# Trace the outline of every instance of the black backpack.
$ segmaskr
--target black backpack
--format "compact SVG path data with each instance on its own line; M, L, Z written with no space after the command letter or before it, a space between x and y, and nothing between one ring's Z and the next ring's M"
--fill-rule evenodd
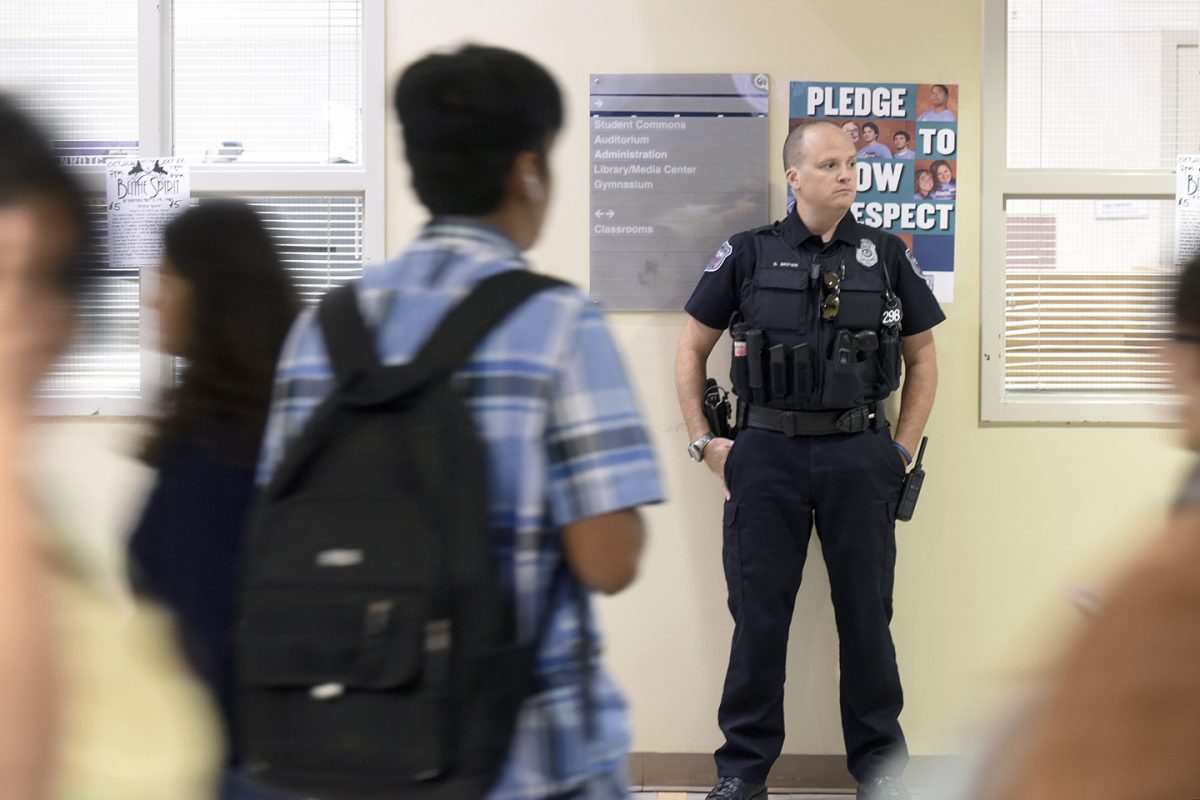
M511 311L535 294L565 283L517 269L484 280L451 311L409 365L381 366L371 332L361 318L353 285L334 290L321 302L319 318L337 385L287 452L257 506L245 547L237 640L239 748L249 772L261 782L309 797L415 799L482 797L494 783L509 751L519 707L534 691L534 657L549 621L545 613L532 643L516 644L511 594L498 586L492 554L493 532L489 529L487 453L470 410L451 385L452 373ZM553 581L558 590L565 567Z

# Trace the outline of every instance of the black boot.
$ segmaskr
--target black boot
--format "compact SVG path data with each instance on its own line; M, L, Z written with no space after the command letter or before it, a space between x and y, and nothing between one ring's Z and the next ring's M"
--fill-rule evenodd
M878 776L860 784L856 796L856 800L911 800L910 796L901 779L894 776Z
M749 783L740 778L730 777L720 778L714 789L707 796L706 800L758 800L766 798L767 790L764 784L757 784Z

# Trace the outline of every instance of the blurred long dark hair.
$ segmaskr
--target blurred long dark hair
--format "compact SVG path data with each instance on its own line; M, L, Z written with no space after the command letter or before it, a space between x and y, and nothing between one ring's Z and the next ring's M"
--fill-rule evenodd
M296 293L268 234L257 214L244 203L229 200L208 201L174 218L164 229L165 259L189 287L188 329L181 354L186 363L181 381L164 395L164 410L144 451L144 460L156 466L172 442L185 437L216 452L219 457L241 464L253 465L266 422L277 358L299 306Z

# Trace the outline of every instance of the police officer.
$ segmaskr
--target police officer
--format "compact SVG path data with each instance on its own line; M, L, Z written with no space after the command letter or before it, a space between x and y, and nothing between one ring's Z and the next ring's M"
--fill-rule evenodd
M720 779L709 798L744 800L765 796L765 780L784 743L783 689L788 632L814 521L827 565L840 643L842 722L849 769L859 783L858 798L895 800L909 797L900 778L908 757L899 721L903 696L890 630L895 557L895 512L904 475L932 407L938 377L932 329L945 318L913 257L898 237L857 223L849 210L856 197L856 147L844 131L825 121L794 128L784 144L784 166L797 206L782 222L735 235L715 253L686 307L689 317L676 354L677 393L690 436L689 455L712 469L725 490L723 561L735 630L718 719L726 742L715 754ZM738 398L736 442L715 436L703 412L707 357L727 326L733 339L732 382ZM902 363L906 372L900 414L894 440L881 401L899 386Z

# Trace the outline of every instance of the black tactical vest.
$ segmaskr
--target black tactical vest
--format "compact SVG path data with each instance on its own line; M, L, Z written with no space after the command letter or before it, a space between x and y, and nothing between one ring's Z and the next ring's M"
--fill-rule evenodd
M777 224L752 231L757 260L751 277L742 283L739 308L730 325L735 347L730 375L734 390L742 402L784 410L842 410L882 399L898 387L901 372L900 305L891 288L882 259L880 242L872 237L870 247L804 255L789 247L782 239ZM829 315L836 306L837 314L826 320L822 311Z

